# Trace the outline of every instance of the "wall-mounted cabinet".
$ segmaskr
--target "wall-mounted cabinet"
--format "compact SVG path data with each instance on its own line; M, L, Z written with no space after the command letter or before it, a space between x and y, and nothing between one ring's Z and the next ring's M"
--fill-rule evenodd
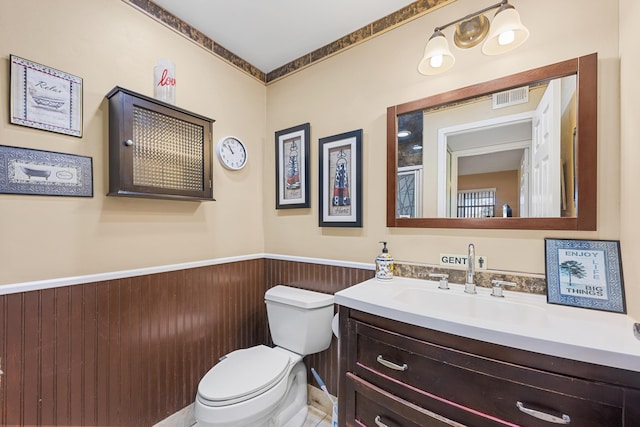
M212 181L212 166L211 145L213 120L208 118L120 87L116 87L106 95L109 101L109 195L158 198L184 200L213 200Z

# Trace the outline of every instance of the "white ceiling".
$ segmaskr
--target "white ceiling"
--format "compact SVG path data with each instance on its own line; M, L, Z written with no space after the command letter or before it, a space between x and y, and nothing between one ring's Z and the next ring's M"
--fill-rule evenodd
M408 0L271 0L152 0L157 4L206 35L217 43L266 73L271 71L346 35L413 2Z

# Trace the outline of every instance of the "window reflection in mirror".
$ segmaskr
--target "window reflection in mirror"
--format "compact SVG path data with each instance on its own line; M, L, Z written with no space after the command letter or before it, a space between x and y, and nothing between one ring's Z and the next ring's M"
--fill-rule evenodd
M422 110L398 116L398 178L398 184L396 204L396 216L403 218L414 218L423 216L423 116Z

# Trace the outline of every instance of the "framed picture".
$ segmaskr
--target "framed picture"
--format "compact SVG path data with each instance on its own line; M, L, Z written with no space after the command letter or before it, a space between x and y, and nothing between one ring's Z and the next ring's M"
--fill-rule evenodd
M622 313L626 313L622 270L619 241L593 240L552 239L546 237L545 242L547 293L547 303L559 304Z
M309 143L310 123L300 125L279 131L275 133L276 159L276 209L303 208L310 208L309 183Z
M92 158L68 154L6 146L0 146L0 193L13 194L63 196L93 197L92 164Z
M10 66L10 109L11 123L74 136L82 137L83 86L81 78L16 56L10 55Z
M362 227L362 129L319 139L319 227Z

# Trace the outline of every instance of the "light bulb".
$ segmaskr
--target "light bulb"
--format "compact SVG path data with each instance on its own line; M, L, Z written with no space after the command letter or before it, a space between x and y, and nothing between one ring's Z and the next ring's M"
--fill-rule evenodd
M515 34L513 30L507 30L509 31L502 32L498 37L498 43L500 46L504 46L513 43L515 39Z
M430 58L430 63L431 67L436 68L438 68L442 66L443 62L443 55L439 54L437 55L435 55Z

